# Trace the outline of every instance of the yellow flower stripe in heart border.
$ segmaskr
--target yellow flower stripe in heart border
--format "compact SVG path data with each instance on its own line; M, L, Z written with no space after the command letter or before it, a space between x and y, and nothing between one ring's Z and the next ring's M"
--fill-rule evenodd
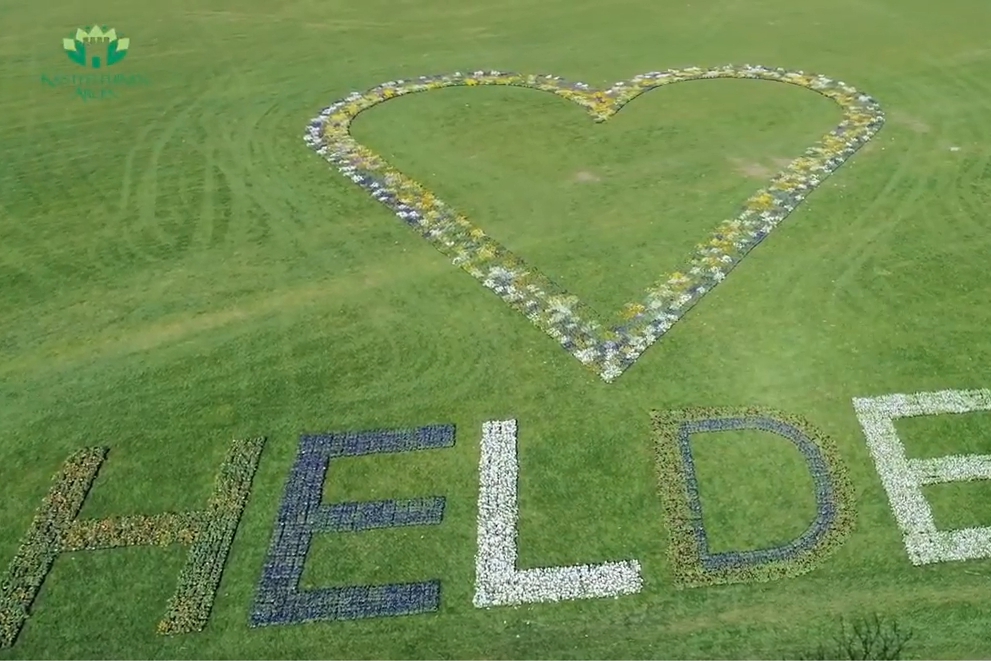
M608 383L613 381L726 275L819 185L877 133L885 121L878 102L846 84L820 75L748 65L703 69L695 67L643 74L600 91L581 83L569 83L558 77L478 71L387 82L362 93L353 93L328 107L310 122L304 140L344 175L359 185L437 248L543 330ZM527 264L417 182L397 171L376 153L355 141L348 129L356 114L390 99L413 93L455 86L504 85L548 91L585 107L595 121L605 121L631 100L651 89L679 82L718 78L758 79L793 84L818 92L836 102L845 113L840 124L772 179L770 183L747 200L738 216L722 222L705 243L699 244L683 269L663 277L645 292L643 300L627 305L614 325L606 325L591 308Z

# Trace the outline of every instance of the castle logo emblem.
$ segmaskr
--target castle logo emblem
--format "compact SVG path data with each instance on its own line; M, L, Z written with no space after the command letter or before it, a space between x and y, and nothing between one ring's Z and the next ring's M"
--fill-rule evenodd
M94 26L85 28L78 28L73 36L63 39L63 47L70 60L82 66L97 69L113 65L121 61L127 55L129 44L129 39L118 35L115 30L106 26Z

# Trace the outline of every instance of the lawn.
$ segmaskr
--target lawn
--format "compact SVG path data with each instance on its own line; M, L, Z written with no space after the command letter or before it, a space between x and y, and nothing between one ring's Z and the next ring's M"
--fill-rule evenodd
M111 449L79 514L84 519L203 510L232 439L267 438L208 622L202 632L161 637L156 632L188 553L183 545L65 553L54 562L19 636L0 658L416 658L793 657L814 647L843 618L879 613L916 632L907 653L920 658L991 657L988 558L913 567L851 401L858 397L991 387L991 287L986 280L991 192L991 49L986 42L991 6L977 0L692 0L392 1L124 0L0 2L0 429L0 571L11 561L63 462L84 446ZM479 69L556 75L602 88L653 70L751 64L824 74L874 97L886 115L885 126L621 376L608 384L303 144L306 123L332 102L390 80ZM388 101L357 116L351 134L607 319L680 264L715 227L842 118L839 107L812 91L768 81L723 79L668 85L637 98L604 124L552 93L508 87L448 88ZM809 573L766 582L680 588L674 579L667 514L658 486L651 412L690 407L765 407L802 417L830 439L849 482L856 523L843 543ZM440 525L316 535L302 572L302 588L441 580L436 613L251 628L249 621L283 495L303 434L421 427L437 423L457 428L453 448L334 459L323 490L325 502L445 496ZM518 420L519 569L638 560L644 588L622 597L482 608L473 606L481 440L485 421ZM692 442L706 528L713 551L747 550L788 542L817 514L813 483L799 450L777 435L746 430L697 435ZM899 420L897 430L912 457L991 453L991 412ZM65 57L61 41L96 20L131 39L127 57L106 71L126 79L75 86L64 77L88 72ZM941 528L991 526L988 482L925 487Z

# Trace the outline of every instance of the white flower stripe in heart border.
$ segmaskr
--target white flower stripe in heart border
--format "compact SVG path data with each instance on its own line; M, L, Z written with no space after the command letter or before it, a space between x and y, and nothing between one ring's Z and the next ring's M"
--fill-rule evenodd
M877 101L844 83L823 76L750 65L703 68L696 67L643 74L601 92L557 77L480 71L387 82L362 93L353 93L324 109L309 123L304 140L342 173L395 212L398 217L554 339L607 382L612 382L691 308L808 196L816 187L877 133L885 119ZM845 113L840 124L772 179L769 185L748 199L738 217L721 222L705 243L699 244L684 269L665 276L647 290L642 301L626 305L617 322L609 326L589 307L523 261L421 185L395 169L373 151L359 144L349 133L350 123L358 113L385 101L411 93L456 86L507 85L551 92L585 107L596 121L605 121L633 99L648 90L677 82L719 78L757 79L788 83L811 89L835 101Z

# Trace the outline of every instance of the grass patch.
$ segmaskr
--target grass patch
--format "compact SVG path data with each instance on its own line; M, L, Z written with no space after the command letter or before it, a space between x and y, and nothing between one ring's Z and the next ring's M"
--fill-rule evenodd
M373 530L355 534L320 534L313 538L300 584L301 589L309 589L348 585L371 585L423 581L435 578L444 571L444 536L438 527L430 526Z
M742 551L783 545L802 534L816 516L814 484L801 454L789 440L770 433L753 430L735 430L693 435L692 449L699 481L704 523L712 552Z
M943 530L991 526L991 481L971 481L929 485L923 487L923 492L930 505L937 528Z
M530 264L610 317L625 303L639 300L645 287L683 266L696 244L704 241L719 222L736 214L743 203L785 165L837 124L842 114L833 102L809 91L764 81L719 80L689 82L658 89L636 99L604 124L594 124L581 107L546 92L508 88L447 89L399 98L356 117L352 132L358 141L384 156L401 171L425 185ZM718 150L698 148L712 140L722 147Z
M324 482L323 502L342 502L412 498L421 496L442 495L446 491L442 475L450 461L443 456L443 450L435 450L388 454L384 453L357 457L336 458L332 460Z
M934 458L949 455L991 454L991 412L980 411L957 414L947 414L935 416L922 416L895 420L895 426L900 438L905 447L907 456L911 458Z

